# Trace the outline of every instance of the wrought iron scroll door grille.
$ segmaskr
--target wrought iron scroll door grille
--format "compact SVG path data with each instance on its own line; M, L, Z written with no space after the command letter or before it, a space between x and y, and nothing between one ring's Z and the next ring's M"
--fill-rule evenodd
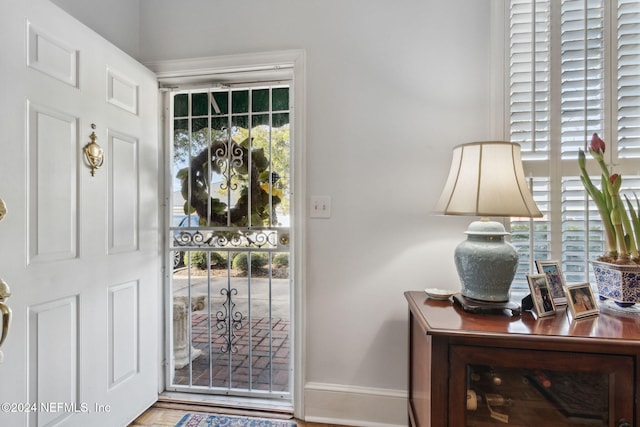
M171 224L168 230L168 254L174 265L170 280L171 310L173 319L170 323L171 336L167 373L169 389L178 391L273 398L290 400L292 379L291 326L291 276L289 272L290 245L290 146L290 89L288 84L223 87L170 92L172 148L170 166L172 179Z

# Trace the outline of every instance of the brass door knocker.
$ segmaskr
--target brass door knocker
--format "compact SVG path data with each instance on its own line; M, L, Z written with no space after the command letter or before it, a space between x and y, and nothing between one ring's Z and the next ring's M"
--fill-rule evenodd
M97 136L93 130L90 136L91 141L84 147L83 152L84 150L85 159L91 169L91 176L95 176L95 171L100 168L103 164L104 160L104 154L103 150L96 141L97 140ZM91 127L94 131L96 127L93 123Z

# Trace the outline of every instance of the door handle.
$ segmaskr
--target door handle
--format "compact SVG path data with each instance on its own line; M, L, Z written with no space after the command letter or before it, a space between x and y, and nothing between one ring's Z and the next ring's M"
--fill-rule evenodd
M2 221L5 217L7 213L6 203L0 197L0 221Z
M2 329L0 336L0 348L5 340L8 334L11 322L12 313L11 310L5 302L11 295L9 286L5 281L0 278L0 313L1 317ZM1 351L0 354L0 362L1 364L3 356Z

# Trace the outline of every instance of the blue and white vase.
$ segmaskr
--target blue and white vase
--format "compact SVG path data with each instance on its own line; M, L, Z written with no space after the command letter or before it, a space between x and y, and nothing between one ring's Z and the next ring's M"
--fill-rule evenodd
M640 265L620 265L597 261L591 261L595 277L599 295L601 299L610 299L621 305L631 305L640 302Z

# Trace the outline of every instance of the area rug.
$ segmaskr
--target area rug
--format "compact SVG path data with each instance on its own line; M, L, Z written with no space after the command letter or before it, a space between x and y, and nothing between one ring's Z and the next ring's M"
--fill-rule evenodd
M232 416L209 414L193 414L187 413L175 427L295 427L296 423L289 420L276 420L260 418Z

